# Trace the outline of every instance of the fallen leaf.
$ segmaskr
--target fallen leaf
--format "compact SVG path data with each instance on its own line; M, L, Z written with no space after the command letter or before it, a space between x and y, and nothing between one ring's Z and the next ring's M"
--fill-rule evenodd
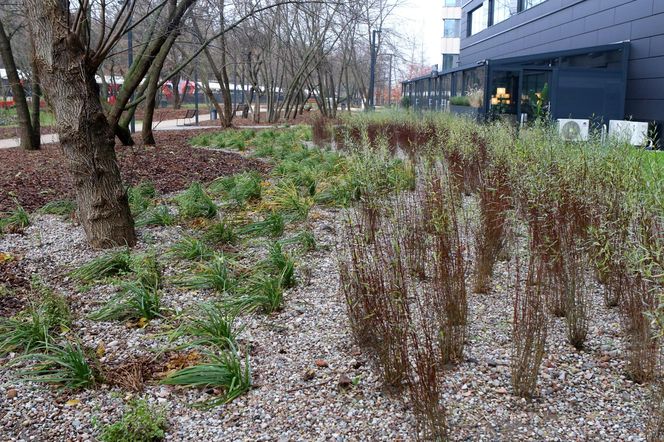
M80 404L81 401L78 399L70 399L72 400L68 400L65 404L65 406L74 406Z

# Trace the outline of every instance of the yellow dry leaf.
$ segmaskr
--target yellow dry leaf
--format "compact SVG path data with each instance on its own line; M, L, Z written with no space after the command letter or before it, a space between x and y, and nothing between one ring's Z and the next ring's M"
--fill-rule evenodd
M143 317L139 319L137 324L139 328L144 328L148 325L149 321L147 318Z
M6 252L0 252L0 263L11 261L13 258L13 257L10 253Z
M106 352L105 347L103 343L101 343L97 346L96 353L97 357L101 358L102 357L104 356Z
M75 406L79 404L80 404L81 401L78 399L70 399L72 400L68 400L65 404L67 406Z

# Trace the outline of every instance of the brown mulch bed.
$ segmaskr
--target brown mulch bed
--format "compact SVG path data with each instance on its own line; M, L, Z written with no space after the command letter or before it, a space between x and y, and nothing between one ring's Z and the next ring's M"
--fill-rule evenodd
M190 147L188 140L199 132L185 131L160 131L155 133L157 143L156 147L140 145L140 133L136 137L137 145L131 147L115 146L124 183L128 185L135 185L142 181L152 181L160 193L169 193L186 188L193 181L208 182L220 176L233 174L245 170L252 169L264 172L268 170L268 165L258 160L245 158L238 154ZM36 209L51 201L73 197L73 189L65 164L65 159L58 144L44 145L41 151L27 152L17 148L7 149L0 149L0 212L7 211L15 207L14 198L28 211Z

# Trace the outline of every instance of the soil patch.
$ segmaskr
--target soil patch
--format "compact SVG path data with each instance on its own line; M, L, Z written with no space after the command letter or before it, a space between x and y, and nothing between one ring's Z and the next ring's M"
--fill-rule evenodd
M188 140L197 134L189 130L183 131L163 131L155 132L156 146L145 146L140 143L140 133L136 137L136 145L131 147L115 146L124 183L128 185L134 185L149 179L161 193L168 193L183 189L193 181L208 182L220 176L233 174L244 170L253 169L263 172L267 170L267 165L259 160L245 158L238 154L194 148L190 146ZM73 197L73 187L65 165L66 161L59 144L44 145L40 151L28 152L15 148L0 150L0 212L14 209L14 198L27 210L35 210L50 201Z

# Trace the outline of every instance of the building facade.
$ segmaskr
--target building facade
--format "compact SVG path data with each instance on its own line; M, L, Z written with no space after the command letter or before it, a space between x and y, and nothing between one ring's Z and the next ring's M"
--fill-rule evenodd
M459 66L460 43L462 30L461 23L461 17L462 13L461 6L461 0L443 0L442 14L443 26L443 33L441 40L442 70L448 70Z
M629 118L639 121L664 121L664 0L463 0L461 18L460 67L404 82L404 95L409 96L410 102L422 108L440 109L449 108L448 98L458 95L470 96L479 114L500 113L531 116L544 99L553 118L595 118L600 121Z

